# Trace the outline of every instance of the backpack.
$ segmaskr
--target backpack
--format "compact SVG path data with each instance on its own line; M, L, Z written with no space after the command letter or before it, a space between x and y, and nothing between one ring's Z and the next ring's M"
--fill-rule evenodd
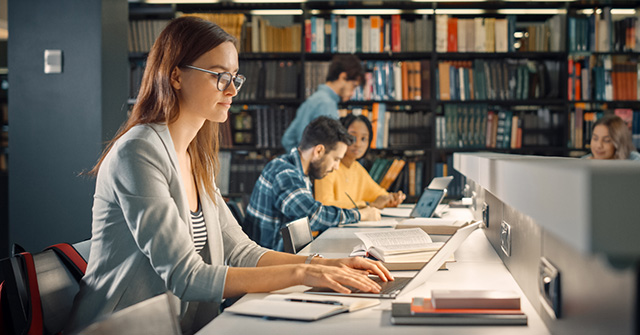
M0 335L9 334L27 334L31 335L52 334L60 334L68 319L75 295L79 289L79 283L86 270L87 262L73 246L67 243L61 243L49 247L41 252L34 254L22 252L0 261L0 269L5 279L0 285Z

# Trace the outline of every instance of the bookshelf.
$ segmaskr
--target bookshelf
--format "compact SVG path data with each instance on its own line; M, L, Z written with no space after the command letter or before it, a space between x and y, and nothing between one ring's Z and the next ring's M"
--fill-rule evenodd
M379 160L402 159L409 163L389 190L401 189L415 199L424 185L408 180L421 175L423 181L442 174L454 173L450 160L454 152L489 151L544 156L580 156L587 153L589 123L584 120L606 113L640 115L640 86L608 98L596 96L595 74L591 81L576 75L576 64L581 64L579 72L595 72L611 59L611 71L619 81L612 84L621 93L625 78L634 70L636 83L640 72L640 44L614 36L608 49L588 42L597 38L590 31L589 22L601 22L593 17L608 18L613 32L636 30L640 41L640 26L631 1L616 2L614 10L600 8L597 1L588 3L546 2L414 2L404 1L348 2L307 1L303 3L209 4L205 5L185 4L163 5L155 12L146 10L153 5L137 5L130 19L165 19L177 13L218 13L231 15L244 14L244 21L238 31L241 69L254 85L244 88L231 112L229 124L223 127L223 147L232 153L229 165L231 183L237 174L248 176L270 158L282 152L279 138L298 107L324 80L324 74L332 57L339 53L355 53L362 61L367 73L364 84L351 101L341 104L341 108L386 122L378 133L382 136L365 157L363 166L370 168ZM460 196L465 185L460 176L449 195ZM640 145L640 121L634 121L634 137ZM144 53L132 53L131 62L144 62ZM246 187L230 185L230 192L247 192ZM291 41L285 50L281 44L282 35ZM580 96L575 96L576 80L580 81ZM263 38L274 39L269 47ZM372 116L382 108L384 115ZM410 173L410 168L423 170ZM241 182L250 186L251 180Z

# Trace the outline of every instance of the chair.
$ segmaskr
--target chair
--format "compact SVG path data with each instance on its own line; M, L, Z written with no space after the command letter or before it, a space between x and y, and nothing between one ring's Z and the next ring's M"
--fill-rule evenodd
M61 331L68 320L75 295L79 289L79 282L86 269L86 261L70 244L62 243L50 247L41 252L34 254L23 252L1 261L2 271L5 280L2 285L2 317L4 325L0 330L8 333L39 334L55 334Z
M169 299L169 296L165 293L141 302L116 312L104 319L90 325L78 333L84 335L105 335L118 334L122 335L133 334L176 335L181 334L177 313L174 311Z
M284 251L289 253L296 254L313 240L311 229L308 221L308 217L303 217L303 218L290 222L284 227L280 231L283 238Z

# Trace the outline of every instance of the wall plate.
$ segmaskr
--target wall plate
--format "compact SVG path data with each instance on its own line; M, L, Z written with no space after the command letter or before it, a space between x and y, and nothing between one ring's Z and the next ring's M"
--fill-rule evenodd
M501 248L503 252L504 252L506 256L510 257L511 249L511 233L510 231L511 227L506 221L502 220L501 225L500 232Z
M44 51L44 73L49 74L62 73L62 50L54 50L48 49Z
M560 318L561 314L561 300L560 277L560 273L556 267L544 257L541 257L540 268L538 281L539 285L539 297L542 306L552 318Z
M489 226L489 205L485 202L483 203L482 212L482 219L484 223L486 228L490 227Z

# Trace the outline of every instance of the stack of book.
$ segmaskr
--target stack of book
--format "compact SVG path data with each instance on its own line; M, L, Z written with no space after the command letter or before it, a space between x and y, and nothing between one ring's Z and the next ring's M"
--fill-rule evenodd
M516 292L510 291L480 290L432 290L432 298L423 298L419 297L413 298L411 303L392 303L391 323L401 325L430 324L439 325L527 325L527 316L520 308L520 297Z

